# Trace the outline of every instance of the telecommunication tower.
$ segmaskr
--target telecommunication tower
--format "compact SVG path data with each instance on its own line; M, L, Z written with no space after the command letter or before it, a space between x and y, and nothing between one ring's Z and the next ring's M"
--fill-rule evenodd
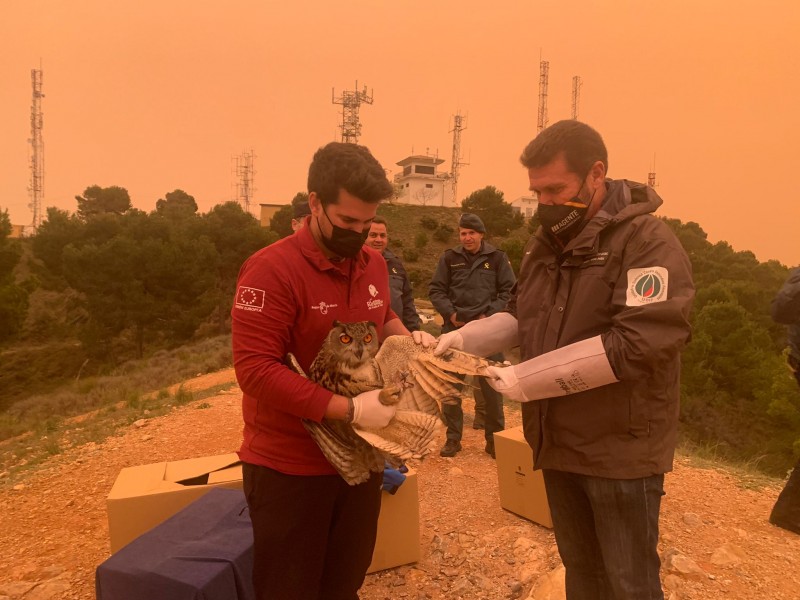
M361 126L359 118L359 109L361 104L373 104L373 100L372 89L368 94L366 85L364 85L363 90L358 91L358 83L356 80L355 91L343 91L341 96L336 99L334 90L332 87L332 103L342 105L342 124L339 126L341 130L341 141L347 143L358 143L358 139L361 133Z
M30 181L28 189L30 198L29 207L33 214L31 227L35 230L40 226L42 219L42 206L44 195L44 145L42 133L43 129L43 116L41 103L44 96L42 92L43 72L41 68L31 70L32 90L32 100L30 121L31 125L31 136L29 142L31 146L30 169Z
M580 91L582 84L581 77L577 75L573 77L572 84L572 119L577 120L579 111Z
M541 131L548 125L547 108L548 80L549 76L549 61L540 60L539 92L538 119L537 126L537 132Z
M236 181L236 196L235 200L241 205L245 212L249 213L253 195L256 189L254 185L254 162L255 154L251 149L234 158Z
M466 127L466 117L458 113L454 116L453 129L449 132L453 133L453 140L451 166L451 171L450 176L452 185L453 201L457 203L457 187L460 167L470 164L463 161L461 150L461 133Z
M656 179L655 160L655 154L654 157L653 164L650 172L648 172L647 183L649 187L653 188L657 187Z

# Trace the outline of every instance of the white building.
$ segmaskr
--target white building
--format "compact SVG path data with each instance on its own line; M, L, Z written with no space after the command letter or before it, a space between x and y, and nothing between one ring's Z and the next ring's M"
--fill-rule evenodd
M413 155L395 163L404 169L393 178L396 189L396 195L394 202L405 204L428 206L441 206L452 207L456 206L453 196L449 173L437 173L437 167L445 161L436 157L421 155Z
M529 195L525 195L517 198L511 204L512 209L517 213L521 213L524 219L527 220L532 217L538 207L538 201L535 196Z

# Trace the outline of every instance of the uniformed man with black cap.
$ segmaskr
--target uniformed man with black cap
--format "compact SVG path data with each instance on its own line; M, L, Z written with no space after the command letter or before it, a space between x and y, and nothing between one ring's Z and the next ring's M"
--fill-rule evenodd
M504 309L510 297L515 278L507 254L483 240L487 229L476 214L466 213L461 216L459 223L459 236L461 244L455 248L446 250L439 260L436 271L429 286L429 297L434 307L443 317L443 333L454 331L469 322L485 318ZM494 458L495 454L493 433L504 430L504 420L502 396L491 387L485 379L481 378L479 384L485 400L485 451ZM463 427L463 411L460 403L453 405L445 405L443 411L447 429L447 441L439 454L445 457L452 457L460 450ZM494 360L503 361L502 353L490 356Z

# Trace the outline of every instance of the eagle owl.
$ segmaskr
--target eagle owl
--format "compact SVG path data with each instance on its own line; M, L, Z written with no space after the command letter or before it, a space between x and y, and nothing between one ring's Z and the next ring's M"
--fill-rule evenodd
M349 323L335 322L309 369L308 378L335 393L352 397L369 390L382 389L380 397L383 404L396 404L396 415L386 427L366 430L338 420L304 421L305 426L328 460L349 484L354 485L367 480L372 472L382 472L385 462L395 467L412 458L423 458L430 452L441 421L441 406L464 396L459 387L462 381L451 373L486 376L486 368L495 363L454 349L439 356L433 356L433 349L416 344L410 336L389 336L380 347L375 324L368 321ZM290 353L287 360L291 368L301 374L306 375Z

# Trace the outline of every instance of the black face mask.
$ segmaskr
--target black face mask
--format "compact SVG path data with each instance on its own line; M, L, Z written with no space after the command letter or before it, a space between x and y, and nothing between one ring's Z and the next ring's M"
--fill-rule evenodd
M577 195L562 205L547 205L539 204L537 211L543 229L557 239L564 246L584 227L586 215L593 199L594 193L587 204L578 196L584 187L582 183Z
M369 233L369 227L360 233L347 229L339 227L332 223L323 206L323 212L328 220L332 227L332 235L328 238L324 235L318 221L321 239L326 248L337 256L344 258L352 258L356 256L363 245Z

